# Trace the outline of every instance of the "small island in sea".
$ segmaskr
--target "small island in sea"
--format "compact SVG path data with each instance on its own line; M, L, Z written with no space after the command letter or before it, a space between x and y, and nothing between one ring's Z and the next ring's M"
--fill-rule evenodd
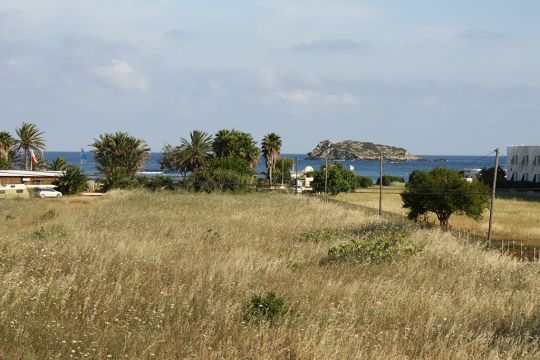
M380 158L380 154L383 153L384 159L392 161L423 161L424 159L409 153L405 148L396 147L368 142L363 142L350 140L334 143L330 140L324 140L319 143L312 151L307 154L307 158L313 160L376 160Z

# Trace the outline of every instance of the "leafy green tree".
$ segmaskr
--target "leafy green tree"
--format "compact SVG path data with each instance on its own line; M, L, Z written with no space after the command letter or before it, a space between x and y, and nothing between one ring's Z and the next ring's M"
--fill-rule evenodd
M285 157L279 157L276 161L273 173L273 177L276 181L281 182L282 178L284 184L289 184L291 181L291 169L294 164L294 159Z
M439 221L442 228L449 229L449 220L452 214L461 214L472 218L478 221L482 218L483 211L489 206L489 187L479 181L467 182L459 172L453 169L441 168L436 168L428 172L416 170L412 172L405 190L401 195L403 202L405 208L409 209L408 217L413 220L417 220L431 212L435 213Z
M197 192L202 191L206 192L223 191L239 192L247 191L254 182L255 178L255 173L244 160L233 158L213 158L208 161L208 166L202 171L194 172L186 179L185 183L188 187Z
M162 148L162 155L159 161L161 166L161 170L173 170L178 171L185 174L187 170L184 163L181 160L181 151L179 146L174 146L167 144Z
M11 169L17 160L16 141L9 132L3 131L0 134L0 169Z
M142 170L143 167L150 154L150 149L142 139L136 138L125 132L117 132L112 134L107 133L99 136L91 145L94 149L94 153L97 170L106 177L104 184L104 188L122 187L125 182L130 183L138 171Z
M53 183L58 186L58 190L64 194L76 194L87 190L87 177L79 167L73 164L69 164L64 167L64 173Z
M59 171L64 171L66 168L68 164L65 158L61 157L57 157L49 166L50 170Z
M279 135L275 133L269 133L263 138L262 143L262 153L265 159L265 163L269 180L270 186L271 188L273 185L273 174L276 164L276 162L279 157L281 151L282 141Z
M405 182L404 178L398 176L383 174L382 178L383 182L383 186L391 186L393 182L394 183L405 183ZM378 178L376 182L376 186L380 184L380 178Z
M30 150L34 151L37 155L43 152L45 147L45 144L43 136L44 133L40 131L36 125L34 124L23 122L22 126L16 129L16 133L18 137L16 144L16 150L24 153L24 158L25 168L26 170L30 169L31 156L30 155Z
M252 169L256 169L259 159L260 151L255 142L251 134L235 130L222 129L215 134L212 146L214 153L216 157L225 157L241 159L247 162Z
M484 168L480 171L479 176L479 180L491 187L493 183L494 173L495 167L490 167L492 168ZM504 169L502 169L499 165L497 173L497 183L500 184L506 181L506 173Z
M373 182L372 178L365 176L359 176L361 175L357 176L358 182L358 187L363 188L368 188L372 186L373 186Z
M339 163L334 163L328 165L328 184L327 182L328 191L332 196L342 192L351 192L355 191L359 183L359 179L350 170L346 169ZM317 193L324 193L326 176L325 167L323 167L319 170L312 173L314 181L312 183L313 191Z
M212 137L203 131L195 130L190 133L190 140L183 138L182 137L179 149L179 161L188 171L195 172L202 170L207 166L208 159L211 157L212 147Z
M203 170L207 167L208 161L212 156L212 137L203 131L195 130L190 133L190 139L181 138L181 142L179 146L164 145L162 157L160 161L162 169L170 169L185 173L188 171L194 172Z

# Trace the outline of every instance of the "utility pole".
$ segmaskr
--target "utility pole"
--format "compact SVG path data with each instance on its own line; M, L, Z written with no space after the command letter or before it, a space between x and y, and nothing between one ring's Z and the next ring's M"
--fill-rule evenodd
M281 186L283 189L284 183L284 160L282 156L281 159L281 170L282 168L281 175ZM289 177L290 179L290 175L289 173Z
M326 157L325 162L325 201L327 201L328 183L328 157Z
M295 160L295 194L298 194L298 163L296 157Z
M492 229L493 221L494 209L494 205L496 190L497 180L499 161L499 148L495 149L496 155L494 173L494 174L491 197L490 212L489 222L488 235L488 248L492 247L491 246L492 240Z
M383 154L381 151L380 158L380 166L379 191L379 216L382 216L382 201L383 173Z

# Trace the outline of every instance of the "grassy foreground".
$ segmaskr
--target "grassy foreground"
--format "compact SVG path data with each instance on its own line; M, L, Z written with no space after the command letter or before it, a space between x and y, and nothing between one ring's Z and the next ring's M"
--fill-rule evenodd
M534 201L506 198L497 198L495 204L493 235L496 240L523 242L525 244L540 245L540 201ZM379 203L379 189L378 188L363 189L355 193L344 193L337 195L337 199L378 209ZM450 224L454 229L468 230L480 235L487 235L488 227L489 211L486 210L482 219L479 223L465 216L453 215L450 219ZM407 216L408 210L403 208L403 203L399 194L403 189L403 187L385 187L383 190L383 209L387 211ZM429 222L438 223L436 216L431 213Z
M230 195L210 194L152 194L144 192L112 192L102 199L73 199L0 202L0 359L92 358L167 359L405 359L409 358L438 359L531 359L540 358L540 265L517 262L463 243L440 231L417 231L409 239L424 248L418 255L390 263L364 264L339 263L322 266L318 263L330 247L344 242L337 231L320 232L335 236L311 238L299 235L319 229L359 227L379 221L360 212L291 195L268 194ZM244 322L243 307L255 295L270 291L276 292L293 311L274 324Z

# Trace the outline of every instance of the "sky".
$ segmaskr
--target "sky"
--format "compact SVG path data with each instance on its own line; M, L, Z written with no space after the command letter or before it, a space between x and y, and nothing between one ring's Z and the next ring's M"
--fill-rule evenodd
M226 127L250 132L258 140L271 131L282 136L284 153L307 153L322 139L368 141L403 147L416 154L482 155L511 144L540 144L540 2L536 0L505 1L497 0L398 1L326 0L195 0L102 0L84 1L62 0L0 0L0 129L12 132L25 121L35 123L44 131L48 151L78 151L104 132L125 131L144 139L155 152L165 143L176 144L194 128L212 133Z

